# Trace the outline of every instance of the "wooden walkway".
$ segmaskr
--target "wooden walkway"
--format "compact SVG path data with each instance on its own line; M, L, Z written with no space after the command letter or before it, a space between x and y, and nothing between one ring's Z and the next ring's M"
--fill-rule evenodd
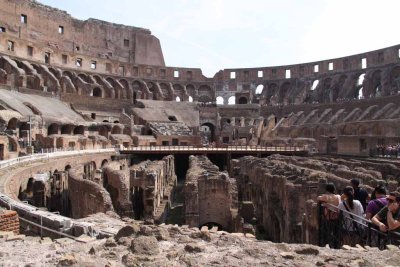
M207 146L203 147L187 146L139 146L135 147L124 148L118 152L122 154L224 154L228 153L233 154L275 154L298 155L304 155L308 154L308 150L304 147L286 146L235 146L213 147Z

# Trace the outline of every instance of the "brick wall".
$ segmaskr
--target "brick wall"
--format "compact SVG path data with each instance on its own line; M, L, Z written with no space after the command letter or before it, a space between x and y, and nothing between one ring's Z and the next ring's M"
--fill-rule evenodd
M0 231L11 231L15 233L15 234L19 234L20 225L19 223L19 219L18 215L16 211L0 210Z

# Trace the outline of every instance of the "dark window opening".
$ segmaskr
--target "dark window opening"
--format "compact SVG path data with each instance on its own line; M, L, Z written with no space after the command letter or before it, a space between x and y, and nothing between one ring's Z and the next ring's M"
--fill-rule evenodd
M124 45L125 47L129 47L129 40L128 39L124 39Z
M68 56L64 54L62 56L62 62L63 64L67 64L68 62Z
M80 46L76 46L75 49L76 51L80 51Z
M6 28L4 27L0 27L0 33L5 33L6 32Z
M160 76L161 78L165 78L166 76L166 70L164 69L160 69Z
M44 55L45 61L46 64L50 64L50 56L51 56L49 52L45 52L45 57Z
M100 88L94 88L93 91L93 96L96 97L102 97L102 92Z
M92 119L96 119L96 113L91 113L91 117Z
M174 116L168 116L169 121L177 121L177 118Z
M192 71L187 71L187 79L191 80L193 76Z
M277 70L276 69L272 69L272 76L276 76Z
M27 24L27 15L23 14L22 13L20 19L21 23Z
M27 46L27 55L29 56L33 56L33 47L31 46Z
M383 63L384 61L384 54L385 53L382 52L378 53L378 61L379 63Z
M169 145L169 141L162 141L162 146L168 146Z

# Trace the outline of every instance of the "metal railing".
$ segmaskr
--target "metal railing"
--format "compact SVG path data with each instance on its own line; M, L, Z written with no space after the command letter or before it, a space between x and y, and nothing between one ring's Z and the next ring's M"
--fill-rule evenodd
M305 147L293 146L263 146L253 145L255 146L247 145L229 145L207 146L182 146L178 145L158 146L145 146L141 145L141 146L122 147L121 150L136 151L248 151L271 152L276 152L274 151L283 152L288 152L309 151Z
M42 153L37 153L30 155L16 158L7 160L0 161L0 169L2 169L13 166L18 165L22 163L26 163L35 161L67 156L80 155L98 153L112 152L115 151L115 148L108 148L106 149L101 149L79 150L57 149L50 149L42 150Z
M371 221L362 217L356 215L345 210L341 210L331 204L323 203L319 203L319 210L318 214L319 224L318 241L320 246L328 245L332 248L340 248L344 245L354 246L357 244L364 246L365 245L373 247L377 247L380 249L385 249L387 244L391 244L400 245L400 233L395 231L381 232L378 227L374 225Z

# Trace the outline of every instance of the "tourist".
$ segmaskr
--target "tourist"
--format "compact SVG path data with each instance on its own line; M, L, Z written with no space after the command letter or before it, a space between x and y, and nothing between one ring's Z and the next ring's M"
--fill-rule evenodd
M332 183L328 183L325 188L326 191L327 192L317 197L317 200L324 203L328 203L334 206L338 206L340 201L340 195L335 194L336 189L334 184Z
M388 202L387 206L382 209L371 219L372 223L379 227L380 231L384 232L389 231L394 231L392 230L400 231L400 193L396 191L391 192L387 198Z
M369 196L367 191L363 188L359 187L360 182L359 181L358 179L351 179L351 184L354 190L354 199L359 201L361 204L364 212L366 209L367 204L367 200Z
M317 200L324 204L323 210L324 218L323 222L323 226L321 226L322 232L324 233L322 237L324 241L321 241L325 244L328 243L331 248L339 248L339 241L338 237L339 229L339 211L336 207L339 205L340 199L340 195L335 194L336 189L334 183L328 183L325 188L326 191L327 192L317 197Z
M369 201L366 211L366 219L371 219L376 214L384 207L388 204L388 201L386 197L386 189L384 186L380 185L375 188L373 193L374 197L372 197L371 201Z
M343 196L344 200L340 202L338 208L346 212L343 212L344 221L343 226L344 227L343 232L343 243L355 246L355 244L359 243L363 230L362 225L359 223L362 221L362 217L364 212L364 210L360 201L355 199L354 189L348 185L344 190Z

